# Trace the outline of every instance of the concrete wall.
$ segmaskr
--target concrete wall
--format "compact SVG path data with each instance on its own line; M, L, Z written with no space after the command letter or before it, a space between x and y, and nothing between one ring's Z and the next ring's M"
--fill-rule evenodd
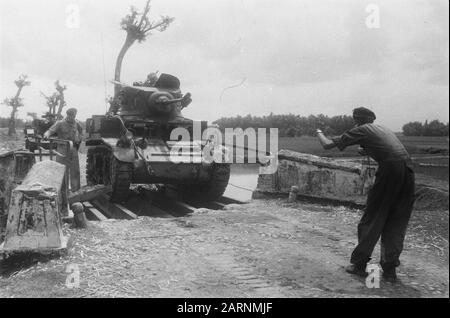
M267 193L278 194L288 193L293 185L299 187L299 195L311 197L351 202L358 204L364 204L368 190L373 182L376 170L376 166L363 164L362 161L357 162L331 159L285 150L281 150L278 155L278 169L276 173L270 175L260 174L255 195Z

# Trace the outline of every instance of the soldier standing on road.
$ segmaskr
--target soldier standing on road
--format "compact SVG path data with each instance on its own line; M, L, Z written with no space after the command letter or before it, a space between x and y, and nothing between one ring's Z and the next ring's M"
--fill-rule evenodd
M411 214L415 197L415 177L412 168L410 156L395 134L388 129L380 125L374 124L375 114L367 108L362 107L354 110L353 115L356 126L339 137L328 139L321 130L317 130L317 135L324 149L331 149L336 147L342 151L349 146L359 144L362 148L363 152L375 160L378 164L375 182L368 194L367 202L364 213L358 227L358 244L352 253L350 265L346 267L346 272L362 276L367 276L366 265L371 259L371 255L380 237L381 237L381 258L380 262L383 270L383 276L387 281L396 282L396 269L400 264L399 258L402 251L407 227Z
M44 134L44 138L49 138L56 133L58 139L68 140L73 142L73 147L70 152L66 145L58 144L57 149L58 152L65 156L64 158L57 156L56 161L66 165L66 171L70 178L70 187L73 192L80 189L80 172L78 150L82 140L82 134L83 132L81 124L76 119L77 109L73 108L69 108L66 113L67 115L65 119L57 122Z

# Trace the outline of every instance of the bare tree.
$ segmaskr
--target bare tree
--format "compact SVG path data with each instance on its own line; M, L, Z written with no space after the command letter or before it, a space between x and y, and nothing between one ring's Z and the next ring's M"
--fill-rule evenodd
M31 85L31 82L27 81L28 76L26 75L21 75L18 80L14 81L18 89L15 96L12 98L5 98L3 102L6 105L12 107L11 115L9 121L8 131L8 135L11 136L16 134L16 117L19 106L20 107L24 106L22 98L20 98L20 95L22 91L23 87Z
M62 111L62 110L66 105L65 99L64 92L67 88L66 86L61 86L59 82L59 80L58 79L55 83L56 88L58 96L58 103L59 103L58 107L58 111L56 115L57 119L59 120L63 118Z
M56 108L58 104L58 102L57 93L53 93L52 95L48 96L41 92L41 94L46 100L46 104L48 108L48 110L43 117L48 119L50 120L56 118Z
M115 81L120 81L122 63L125 55L129 48L133 45L135 41L141 42L145 41L148 36L151 35L151 31L156 30L160 32L164 32L175 19L172 17L162 15L158 21L150 21L148 16L151 8L150 4L152 0L147 0L143 13L139 13L134 7L131 7L131 11L121 22L121 28L127 32L127 35L125 41L120 51L116 62L115 73ZM116 97L120 89L120 85L115 84L114 95Z
M56 91L52 95L48 96L41 92L41 95L46 99L46 103L48 110L44 117L45 117L49 120L59 120L63 118L62 114L62 110L64 106L66 106L65 98L64 95L64 91L68 88L65 86L61 86L58 79L55 83ZM58 106L58 111L57 109Z

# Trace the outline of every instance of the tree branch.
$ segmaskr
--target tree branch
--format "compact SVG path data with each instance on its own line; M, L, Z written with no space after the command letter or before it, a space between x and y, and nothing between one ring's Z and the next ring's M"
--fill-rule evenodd
M146 33L159 27L160 27L166 23L165 21L161 21L161 22L155 25L150 25L150 27L142 31L145 33Z
M147 15L150 10L150 4L151 0L147 0L146 6L143 13L142 12L142 16L140 22L138 26L138 29L141 30L142 25Z

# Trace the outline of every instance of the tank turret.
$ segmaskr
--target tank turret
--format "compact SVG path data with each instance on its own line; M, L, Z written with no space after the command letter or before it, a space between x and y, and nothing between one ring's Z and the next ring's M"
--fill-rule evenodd
M125 84L118 95L117 104L113 112L123 116L142 116L145 118L152 118L158 120L172 120L178 117L182 117L181 111L191 103L191 93L183 95L180 89L180 81L174 76L167 74L161 74L157 81L151 86L146 85L147 81L143 84L136 82L134 86L126 86Z

